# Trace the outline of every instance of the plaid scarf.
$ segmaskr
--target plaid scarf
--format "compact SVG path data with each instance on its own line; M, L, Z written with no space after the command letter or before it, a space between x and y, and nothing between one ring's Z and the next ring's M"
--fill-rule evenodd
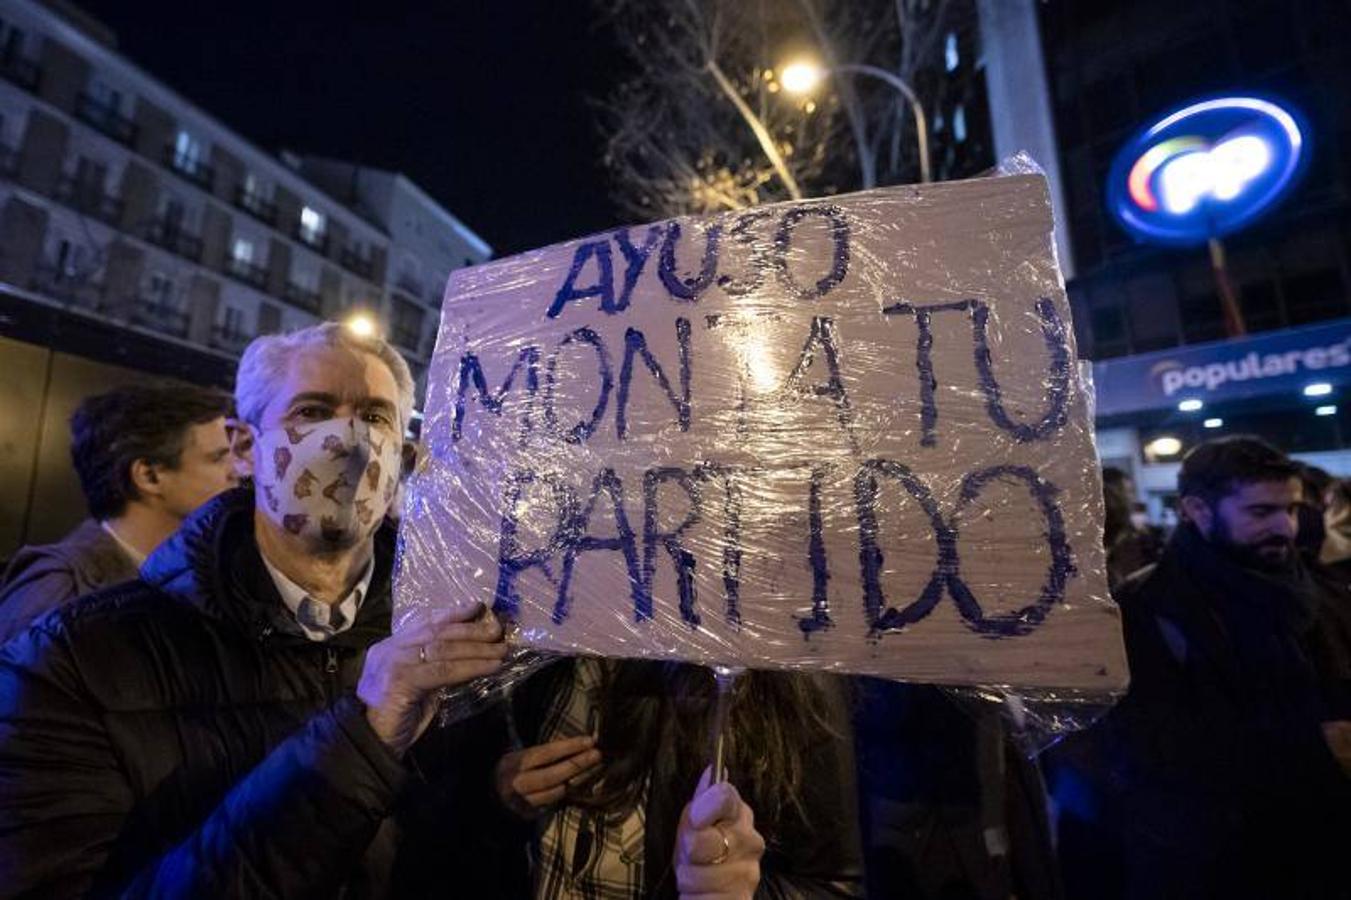
M563 803L542 819L537 848L535 900L628 900L641 896L644 888L644 814L648 790L645 785L634 808L622 816L608 816L600 811ZM572 678L565 683L551 707L540 733L542 742L595 732L605 674L604 661L586 657L576 660Z

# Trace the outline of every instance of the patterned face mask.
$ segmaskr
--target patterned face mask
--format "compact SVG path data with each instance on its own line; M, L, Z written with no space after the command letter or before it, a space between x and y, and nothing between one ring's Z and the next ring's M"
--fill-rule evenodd
M375 434L367 423L349 417L311 425L279 427L260 433L255 446L255 479L265 515L287 532L325 550L350 547L369 537L379 526L394 496L400 472L401 444L395 436Z

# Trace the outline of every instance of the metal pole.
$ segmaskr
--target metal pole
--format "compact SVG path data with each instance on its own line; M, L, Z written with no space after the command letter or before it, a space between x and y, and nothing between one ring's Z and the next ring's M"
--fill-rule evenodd
M833 72L865 74L884 81L903 95L909 104L914 116L917 140L921 181L928 184L931 180L927 119L917 95L906 82L892 72L873 65L850 63L833 67Z
M1241 309L1228 274L1225 253L1222 243L1216 238L1211 237L1208 241L1210 259L1220 296L1226 332L1229 337L1239 337L1246 334L1246 327Z

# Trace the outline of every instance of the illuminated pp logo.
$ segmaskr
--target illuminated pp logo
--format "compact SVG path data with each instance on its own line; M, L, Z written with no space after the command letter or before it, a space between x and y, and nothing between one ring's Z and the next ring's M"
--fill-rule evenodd
M1119 153L1109 177L1108 202L1116 218L1131 233L1145 240L1175 244L1196 243L1235 231L1273 204L1290 186L1303 161L1305 144L1301 129L1289 112L1271 101L1247 97L1226 97L1194 103L1173 113L1141 132Z

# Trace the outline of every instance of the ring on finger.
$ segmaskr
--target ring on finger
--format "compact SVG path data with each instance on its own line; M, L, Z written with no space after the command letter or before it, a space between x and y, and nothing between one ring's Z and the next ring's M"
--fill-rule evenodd
M426 645L420 645L418 651L419 660L422 664L426 664L428 662L428 658L426 649Z
M716 828L722 841L722 848L718 855L712 859L708 861L707 865L718 865L726 861L730 854L730 841L727 833L724 827L721 823L715 823L714 827Z

